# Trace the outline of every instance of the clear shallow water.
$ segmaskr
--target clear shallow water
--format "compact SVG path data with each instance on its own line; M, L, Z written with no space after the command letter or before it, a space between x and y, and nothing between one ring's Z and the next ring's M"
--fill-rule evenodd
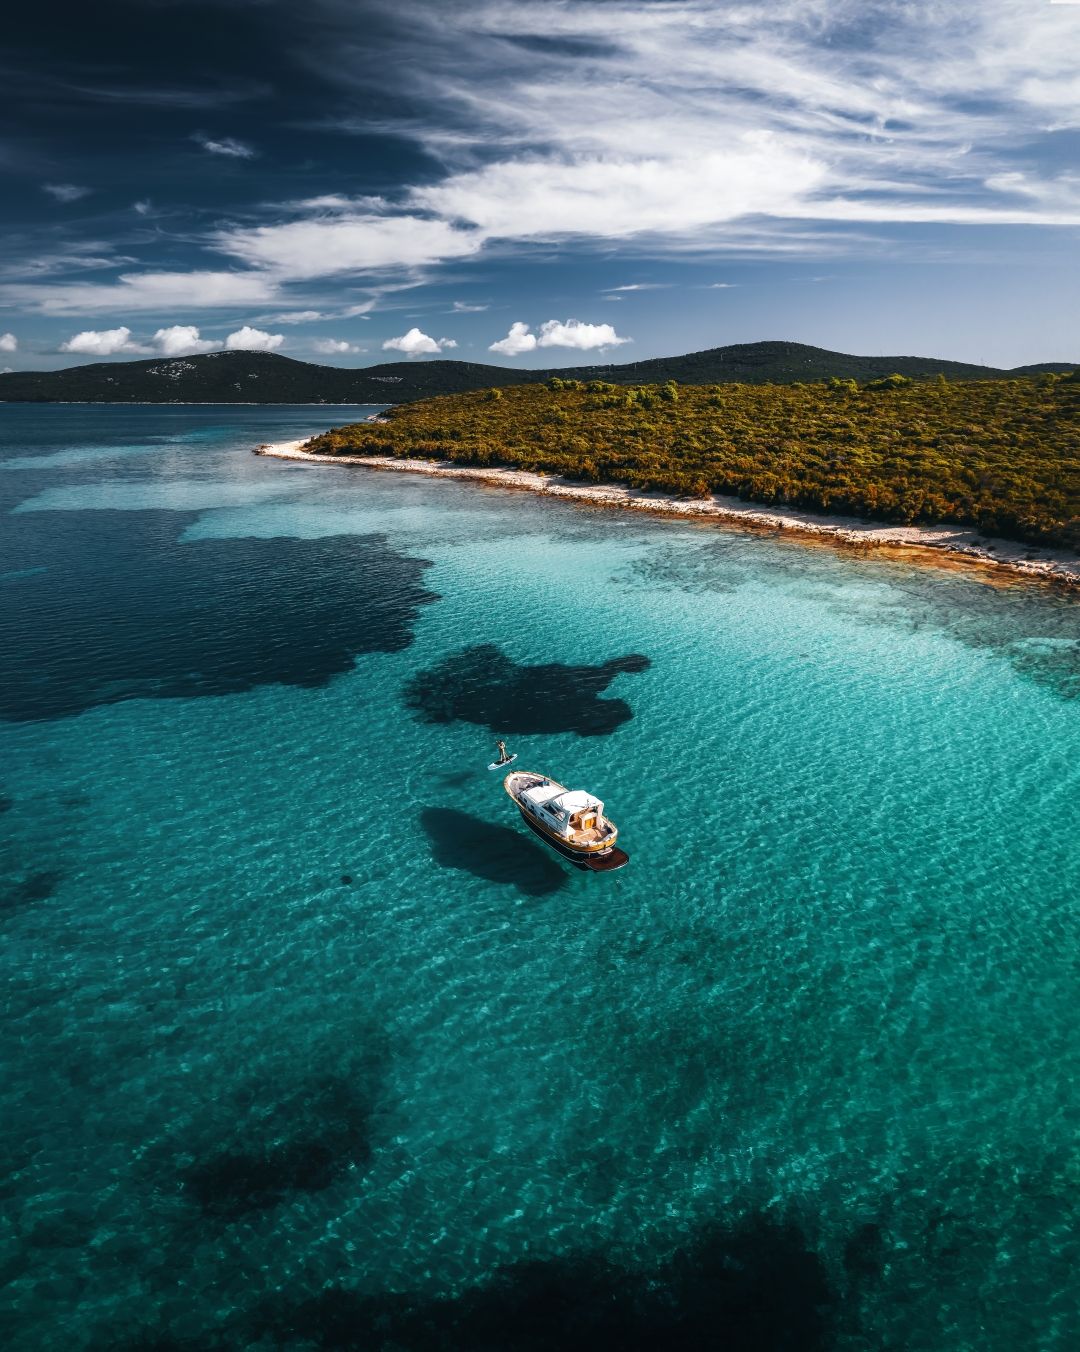
M958 575L854 560L776 540L594 511L469 485L260 460L248 448L326 426L320 409L1 407L0 962L3 966L0 1329L7 1348L709 1346L721 1329L732 1348L1073 1348L1080 1336L1077 976L1080 875L1080 608L1042 591L998 591ZM603 794L633 861L610 878L581 875L532 841L485 767L497 732L532 766Z

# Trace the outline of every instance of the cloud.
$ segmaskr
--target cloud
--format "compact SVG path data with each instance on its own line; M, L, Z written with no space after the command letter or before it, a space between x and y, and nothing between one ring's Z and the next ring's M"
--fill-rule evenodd
M331 339L318 339L312 343L313 350L319 353L329 355L336 355L360 352L364 349L345 340Z
M76 282L50 284L14 283L0 285L0 301L50 315L115 314L218 308L227 308L263 304L279 299L280 284L274 279L259 272L209 271L151 272L122 274L115 283L103 284Z
M717 282L709 285L706 289L731 289L738 284L734 284L725 282Z
M603 288L602 291L606 294L622 292L632 292L655 289L662 289L670 284L661 283L636 283L632 284Z
M313 310L302 310L275 314L268 317L268 322L283 324L299 324L317 321L325 317L323 311Z
M44 191L60 203L70 203L78 200L90 194L92 190L86 187L68 183L46 183L41 185Z
M221 342L201 338L199 328L188 325L174 325L157 329L149 343L134 340L130 328L123 326L107 330L86 330L76 334L60 345L59 351L100 356L108 356L120 353L141 354L159 354L165 357L176 357L211 351L221 347Z
M532 332L528 324L518 321L513 323L506 337L491 344L488 350L507 356L517 356L540 347L562 347L580 350L593 350L625 344L633 340L619 336L610 324L588 324L575 319L565 321L551 320L541 323L539 336Z
M0 352L16 352L18 344L16 336L10 332L0 333Z
M49 276L68 273L112 269L132 263L133 259L111 252L110 243L93 240L67 241L45 251L41 250L41 240L39 231L36 235L9 233L5 240L7 255L0 265L0 279L6 281L15 280L24 284L31 280L37 281Z
M204 236L199 243L231 262L192 272L129 272L114 282L35 285L25 274L0 291L0 299L48 314L126 316L222 307L257 316L257 306L334 306L302 283L356 276L365 290L420 281L430 268L487 254L509 255L540 243L633 244L641 255L772 252L797 256L880 246L882 228L898 224L1060 226L1080 225L1080 180L1067 170L1065 132L1080 130L1080 82L1075 63L1076 7L1039 3L1017 18L1016 0L777 0L765 9L736 0L611 0L539 6L529 0L477 0L455 7L425 5L418 0L369 0L377 41L359 42L359 10L338 0L318 0L296 39L302 58L341 104L337 130L406 136L443 168L434 179L404 183L395 198L330 192L276 205ZM209 154L245 161L256 153L244 141L199 133L194 140ZM408 119L365 116L348 99L357 90L368 109L384 91L409 109ZM90 190L62 182L44 186L59 201L75 201ZM653 284L636 283L603 291L608 301ZM539 346L557 345L524 326ZM452 312L479 311L462 300Z
M382 343L383 350L393 350L400 351L411 357L425 354L438 353L444 348L452 348L457 346L456 341L444 338L437 340L424 333L417 327L413 327L404 335L386 340Z
M101 356L108 356L123 352L132 353L146 353L149 349L131 341L131 331L126 325L113 329L100 331L86 330L76 334L61 344L59 348L61 352Z
M356 43L322 51L326 79L366 89L394 80L394 94L412 100L414 136L449 169L444 179L413 189L411 205L492 241L558 238L624 239L648 233L679 249L692 240L722 246L735 222L754 222L759 237L784 230L791 220L1055 225L1080 223L1080 206L1048 181L1039 183L1021 213L999 175L1059 159L1065 152L1047 138L1080 124L1080 80L1075 72L1075 14L1050 5L1035 5L1020 24L1013 0L780 0L767 11L732 0L629 0L537 6L524 0L476 0L449 15L407 0L381 6L386 28L369 64L359 63ZM385 130L384 126L354 119L349 131Z
M490 306L486 304L473 304L457 300L452 303L452 313L480 313L488 310Z
M251 159L255 157L257 152L250 146L236 139L229 137L218 139L213 139L198 132L193 138L205 150L209 153L230 158L245 159Z
M828 186L826 164L779 140L746 134L741 143L719 151L639 158L584 156L576 162L547 158L523 158L458 174L414 192L413 201L439 216L467 223L488 238L525 239L579 235L613 239L649 232L683 234L751 215L790 214L801 199Z
M144 86L68 84L62 87L91 98L107 102L137 104L168 109L212 109L264 97L272 92L269 85L249 79L239 78L234 74L216 87L210 83L202 87L169 86L158 83Z
M133 202L133 209L139 216L145 216L151 212L152 204L149 199L144 199Z
M542 324L537 342L538 347L562 347L583 350L592 350L629 343L631 339L618 336L610 324L587 324L572 318L564 322L550 320Z
M208 352L220 347L220 343L210 340L205 340L200 337L200 330L195 326L175 325L158 329L153 336L153 342L163 356L172 357Z
M408 214L387 217L367 215L325 217L222 231L214 244L222 252L242 260L246 264L271 271L284 278L302 279L421 266L476 253L484 240L475 232L461 229L449 222Z
M516 320L505 337L489 345L489 351L512 357L534 350L537 345L537 338L529 329L528 324Z
M228 350L236 350L270 352L282 346L284 342L284 335L271 333L245 325L227 336L224 347Z

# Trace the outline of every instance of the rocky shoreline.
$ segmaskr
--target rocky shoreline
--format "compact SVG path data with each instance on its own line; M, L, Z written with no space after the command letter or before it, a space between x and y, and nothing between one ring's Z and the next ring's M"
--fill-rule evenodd
M508 468L463 466L451 462L378 456L315 455L303 450L303 440L257 446L255 454L316 464L342 465L478 481L504 488L536 492L604 507L642 510L656 514L714 521L720 525L788 533L804 539L864 553L939 566L975 567L989 580L1001 585L1022 580L1039 581L1080 590L1080 558L1064 550L1052 550L1005 540L984 538L971 528L950 525L902 526L838 516L830 517L799 510L768 508L717 494L707 499L684 499L612 485L575 483L556 476Z

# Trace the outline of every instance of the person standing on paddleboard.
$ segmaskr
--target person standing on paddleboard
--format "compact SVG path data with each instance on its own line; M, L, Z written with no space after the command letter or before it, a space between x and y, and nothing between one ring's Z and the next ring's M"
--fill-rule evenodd
M506 748L506 743L502 740L497 741L498 758L497 763L500 764L507 762L510 758L507 753Z

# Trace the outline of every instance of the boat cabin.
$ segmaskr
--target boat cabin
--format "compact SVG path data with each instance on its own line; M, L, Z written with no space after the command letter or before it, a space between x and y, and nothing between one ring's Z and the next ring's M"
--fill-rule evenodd
M585 791L569 790L550 782L544 782L525 789L520 796L541 823L566 839L578 843L598 841L611 832L611 826L603 818L603 802Z

